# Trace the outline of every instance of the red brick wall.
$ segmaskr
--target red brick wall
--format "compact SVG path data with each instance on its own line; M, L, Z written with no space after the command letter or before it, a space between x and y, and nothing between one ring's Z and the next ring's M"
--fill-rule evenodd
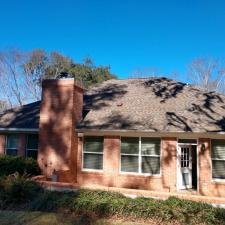
M57 172L61 181L74 182L76 181L76 151L76 144L75 124L80 119L83 106L83 89L75 86L75 83L73 79L66 79L64 80L47 80L43 82L43 86L42 101L40 113L39 136L39 150L38 161L43 173L50 177L54 170Z
M26 154L26 134L22 133L19 133L18 136L19 136L18 145L18 155L21 156L25 156ZM7 134L0 134L0 155L3 154L5 154L6 142L6 140Z
M0 155L6 154L5 153L5 144L6 138L4 134L0 134Z
M27 139L26 141L27 137L26 134L20 133L19 136L18 151L18 156L26 156L26 145Z
M212 176L212 171L211 152L211 140L209 139L199 139L199 147L198 145L199 151L199 190L200 194L210 196L218 196L225 197L225 181L220 182L216 181L213 181ZM205 150L201 150L202 145L206 146L205 147Z
M176 138L163 138L161 145L161 175L150 176L127 174L122 174L119 172L120 164L120 137L114 136L104 136L104 151L103 168L103 172L98 172L82 171L82 138L79 139L78 156L78 183L82 185L89 185L93 184L98 185L102 185L112 187L120 187L125 188L140 189L162 191L174 191L176 188Z

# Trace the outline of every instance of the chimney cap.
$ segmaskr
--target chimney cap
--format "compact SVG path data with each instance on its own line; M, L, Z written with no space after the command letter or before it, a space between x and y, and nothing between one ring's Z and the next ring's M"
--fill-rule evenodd
M74 76L70 74L67 72L61 72L60 74L56 76L56 79L74 79Z

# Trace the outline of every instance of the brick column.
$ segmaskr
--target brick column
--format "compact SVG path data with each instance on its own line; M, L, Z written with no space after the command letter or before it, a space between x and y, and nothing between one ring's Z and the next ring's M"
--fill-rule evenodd
M4 134L0 134L0 155L6 154L5 153L5 146L6 142L5 144L6 140L6 136Z
M119 171L120 150L120 137L118 136L105 136L104 139L104 154L103 165L105 180L105 185L110 187L115 186L117 186L117 179Z
M26 134L19 134L19 138L18 149L18 156L26 156Z
M48 176L52 175L53 171L56 171L61 181L68 182L76 182L77 150L78 146L77 135L75 132L76 123L81 119L83 107L83 88L77 85L74 79L64 79L60 80L45 80L43 84L42 102L40 111L39 136L39 148L38 161L43 173Z
M166 189L171 192L175 192L176 191L177 179L177 142L176 138L166 137L164 138L162 138L162 157L161 161L162 175L162 181L163 189Z
M212 173L211 170L212 166L211 165L211 156L210 143L210 139L199 139L198 143L199 155L199 192L204 195L210 195L210 185Z

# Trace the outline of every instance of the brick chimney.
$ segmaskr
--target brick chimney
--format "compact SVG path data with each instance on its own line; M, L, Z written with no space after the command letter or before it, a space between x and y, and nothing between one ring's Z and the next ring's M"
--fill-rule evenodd
M82 118L83 104L83 94L84 90L82 86L77 83L74 79L60 79L58 80L45 80L42 85L42 100L40 112L39 135L39 147L38 162L42 171L47 177L51 177L52 174L57 174L60 181L65 182L76 182L76 172L78 140L77 135L75 132L75 127L77 123Z

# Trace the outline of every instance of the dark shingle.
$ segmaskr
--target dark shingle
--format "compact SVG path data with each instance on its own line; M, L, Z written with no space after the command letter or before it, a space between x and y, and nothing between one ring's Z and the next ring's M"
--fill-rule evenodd
M8 128L31 129L35 129L39 128L39 123L40 105L41 101L39 101L19 107L9 110L8 110L4 113L0 115L0 128Z
M89 111L84 119L77 127L81 129L91 129L118 130L122 129L133 130L144 130L164 132L225 132L225 96L214 92L207 92L186 84L165 78L149 78L147 79L139 79L113 80L107 81L89 90L86 94L86 106Z
M225 96L214 92L207 92L186 84L165 78L150 78L146 79L109 80L93 87L84 94L84 119L78 124L77 128L86 130L90 129L113 130L119 130L123 129L130 130L153 131L164 132L225 132ZM40 109L40 101L10 110L0 116L0 128L38 128Z

